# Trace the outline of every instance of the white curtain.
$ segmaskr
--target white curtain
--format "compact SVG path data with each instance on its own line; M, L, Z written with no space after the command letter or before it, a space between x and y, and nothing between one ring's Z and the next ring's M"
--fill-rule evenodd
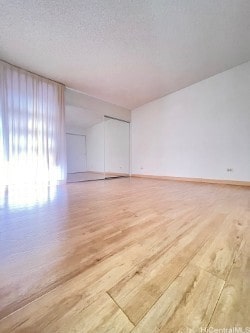
M27 183L56 183L65 181L66 175L65 140L64 88L64 86L0 61L0 183L5 185Z

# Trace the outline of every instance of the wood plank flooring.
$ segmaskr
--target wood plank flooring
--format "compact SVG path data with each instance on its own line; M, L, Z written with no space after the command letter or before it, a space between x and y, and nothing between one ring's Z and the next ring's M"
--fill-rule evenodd
M73 183L54 187L0 189L0 332L60 333L77 332L115 332L150 333L157 332L190 333L208 329L242 327L250 329L250 188L246 187L158 180L154 179L120 178L112 180L82 183Z

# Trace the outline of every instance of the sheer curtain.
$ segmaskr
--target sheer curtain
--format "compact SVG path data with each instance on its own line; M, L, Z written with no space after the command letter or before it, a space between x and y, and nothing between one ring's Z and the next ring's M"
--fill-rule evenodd
M0 183L5 185L27 183L53 183L64 182L66 177L65 136L64 93L64 86L0 61Z

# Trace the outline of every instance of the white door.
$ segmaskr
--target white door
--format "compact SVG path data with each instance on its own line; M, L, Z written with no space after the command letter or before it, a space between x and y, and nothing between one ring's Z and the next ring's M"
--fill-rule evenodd
M86 168L86 138L84 135L66 134L66 138L67 160L67 172L70 173L84 172L87 171Z

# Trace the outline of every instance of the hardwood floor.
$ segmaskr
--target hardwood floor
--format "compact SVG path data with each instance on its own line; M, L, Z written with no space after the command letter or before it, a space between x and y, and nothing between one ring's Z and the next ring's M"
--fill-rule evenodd
M151 333L156 332L190 333L215 328L250 327L250 188L237 186L191 183L150 179L120 178L116 180L81 183L72 183L54 188L11 188L7 191L0 191L0 231L1 235L0 250L0 332L52 332L115 332Z

